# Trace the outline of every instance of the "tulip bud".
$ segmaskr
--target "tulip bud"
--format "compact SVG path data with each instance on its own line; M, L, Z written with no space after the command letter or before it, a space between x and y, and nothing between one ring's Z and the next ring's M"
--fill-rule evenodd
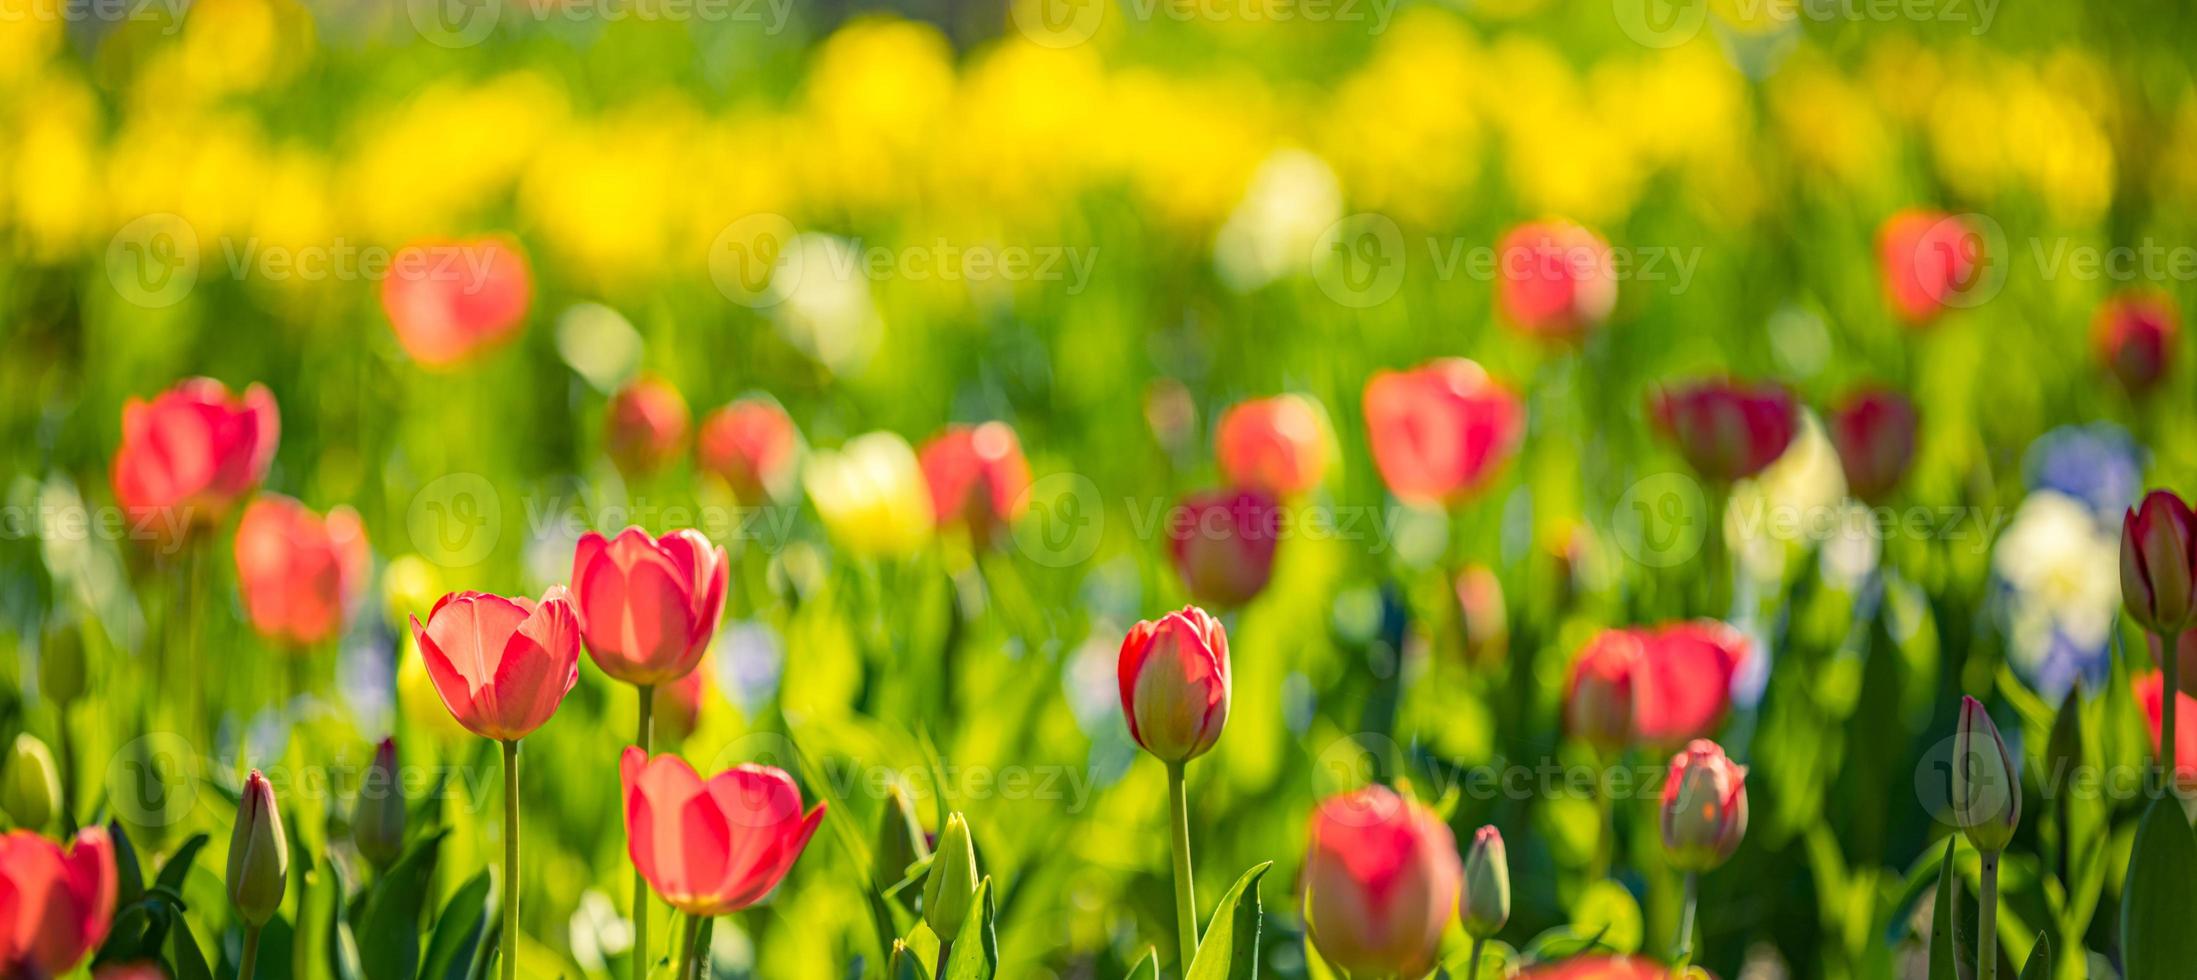
M1524 223L1507 231L1498 247L1499 264L1496 297L1505 323L1530 337L1556 342L1576 342L1607 318L1616 300L1617 284L1610 246L1595 232L1565 220Z
M247 777L232 833L227 868L227 884L231 903L244 922L253 927L263 926L278 912L286 885L289 852L273 789L261 771L253 770Z
M1706 872L1726 862L1736 851L1747 829L1748 815L1744 781L1746 769L1733 763L1716 743L1697 738L1672 759L1663 793L1660 825L1669 865L1683 872Z
M873 880L881 893L898 884L906 877L908 868L928 854L927 844L911 800L903 786L896 782L887 787L885 807L880 819L873 854Z
M1592 746L1606 752L1622 748L1632 736L1636 669L1644 655L1644 642L1640 634L1633 630L1609 629L1592 639L1574 664L1565 711L1566 729Z
M678 390L661 379L645 376L635 380L612 396L606 415L605 448L621 470L630 474L642 474L658 469L683 453L690 420L688 406Z
M1226 607L1238 606L1256 597L1268 584L1280 531L1281 510L1275 499L1261 490L1219 490L1187 495L1173 513L1169 528L1171 559L1191 596L1201 602Z
M2100 361L2132 395L2142 395L2155 388L2170 366L2179 330L2179 313L2172 298L2163 292L2148 291L2125 294L2111 298L2099 308L2093 319L2093 342Z
M1925 209L1908 209L1891 216L1880 229L1878 243L1880 271L1887 297L1896 315L1909 326L1921 328L1954 304L1972 305L1973 300L1964 300L1964 294L1980 282L1991 258L1984 246L1984 237L1962 217Z
M2003 851L2012 838L2020 818L2021 792L2016 763L1981 703L1972 697L1963 697L1955 748L1951 793L1955 821L1979 852L1994 854Z
M1887 390L1871 389L1851 393L1827 419L1828 432L1839 456L1851 495L1865 502L1880 503L1904 477L1912 462L1918 423L1913 405L1901 395Z
M957 935L971 908L978 883L977 860L969 830L962 813L951 813L941 834L925 883L923 895L923 916L935 936L950 939Z
M1231 484L1263 490L1278 497L1294 497L1320 484L1327 464L1328 442L1319 404L1302 395L1287 394L1244 402L1230 408L1220 417L1215 438L1215 449L1222 472Z
M395 741L386 737L378 745L373 759L362 781L352 820L354 842L358 850L376 868L385 871L402 854L407 814L406 801L398 772Z
M2131 617L2151 632L2163 635L2178 634L2197 624L2197 598L2193 598L2193 588L2197 588L2197 519L2184 501L2171 491L2154 490L2125 514L2121 546L2121 583L2125 606Z
M1226 635L1219 621L1193 605L1155 620L1139 622L1125 637L1117 663L1117 679L1125 717L1134 740L1152 755L1168 763L1182 763L1210 751L1226 722L1231 690Z
M27 733L19 733L10 748L0 773L0 807L17 826L34 831L43 829L53 818L60 805L61 791L57 766L45 743Z
M1773 383L1753 384L1709 380L1663 391L1654 396L1650 406L1655 426L1675 445L1691 467L1706 478L1723 484L1757 475L1786 452L1798 430L1796 405L1790 393Z
M1460 921L1467 934L1482 939L1491 937L1506 924L1510 910L1510 886L1505 845L1499 832L1494 826L1483 826L1477 830L1464 861L1459 907Z
M1341 974L1366 977L1425 977L1437 962L1443 933L1461 889L1461 869L1454 839L1447 825L1430 809L1378 785L1324 800L1313 815L1303 871L1304 917L1308 936L1324 960Z
M73 622L66 622L47 632L39 651L39 682L41 692L58 705L66 706L81 697L86 689L86 665L81 629Z

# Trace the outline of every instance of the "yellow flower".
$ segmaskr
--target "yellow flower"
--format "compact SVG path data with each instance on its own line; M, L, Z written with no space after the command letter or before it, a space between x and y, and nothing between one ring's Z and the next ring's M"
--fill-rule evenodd
M903 557L918 551L932 535L932 506L929 491L913 449L900 436L887 432L872 432L850 440L838 450L815 452L804 469L804 485L832 540L840 547L859 557Z
M462 744L471 735L456 719L442 700L432 682L408 623L401 629L399 660L396 678L399 710L416 731L429 736L442 745Z

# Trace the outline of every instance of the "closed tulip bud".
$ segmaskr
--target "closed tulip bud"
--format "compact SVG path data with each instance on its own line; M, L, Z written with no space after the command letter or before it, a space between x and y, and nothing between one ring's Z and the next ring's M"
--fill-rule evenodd
M2157 291L2140 291L2113 297L2102 304L2093 319L2093 342L2100 361L2131 394L2142 395L2153 389L2163 378L2171 362L2180 327L2179 312L2171 296Z
M1029 467L1013 429L1001 422L994 421L975 426L952 426L925 444L919 454L919 463L929 491L936 527L965 526L979 547L988 546L1019 520L1028 507L1027 493L1031 480Z
M61 791L57 767L52 755L44 743L28 733L18 733L0 770L0 807L17 826L33 830L43 829L53 818L60 805Z
M1748 816L1744 768L1732 762L1717 743L1698 738L1672 759L1662 797L1661 828L1667 860L1672 867L1682 872L1701 872L1711 870L1727 861L1737 850L1746 832Z
M1303 875L1306 926L1314 945L1328 963L1356 977L1423 977L1434 967L1444 931L1458 897L1462 874L1453 836L1445 823L1428 808L1377 785L1324 800L1313 816Z
M1231 693L1227 640L1221 622L1192 605L1154 621L1141 621L1126 634L1117 661L1117 679L1125 717L1134 741L1163 762L1182 763L1209 751L1226 723Z
M1281 511L1277 501L1262 490L1209 491L1186 496L1173 513L1169 533L1170 556L1189 593L1197 601L1225 607L1239 606L1256 597L1268 584L1280 532Z
M1363 407L1371 451L1382 478L1396 498L1415 505L1442 506L1466 501L1490 484L1523 442L1525 411L1523 400L1492 378L1478 363L1457 357L1433 361L1406 372L1377 372L1363 390Z
M792 492L802 445L798 429L782 407L765 396L739 399L710 413L701 423L697 439L697 460L701 468L722 478L740 502L751 506L786 498Z
M1956 740L1951 790L1955 822L1979 851L1989 854L2002 852L2013 837L2020 818L2021 790L2015 758L2010 754L1983 705L1972 697L1963 697Z
M1231 407L1220 417L1214 443L1222 472L1230 484L1263 490L1277 497L1289 498L1310 490L1321 482L1327 465L1328 441L1318 404L1303 396L1287 394L1243 402Z
M935 935L949 939L957 935L971 908L978 883L977 861L972 839L964 817L957 812L951 814L939 838L923 890L923 913L925 921Z
M65 706L82 697L86 689L86 662L81 630L74 622L66 622L47 632L39 651L39 681L41 693L59 705Z
M242 920L253 928L265 925L278 912L286 886L289 851L273 788L259 770L253 770L247 777L232 833L227 868L227 886L232 905Z
M1880 272L1889 303L1900 320L1913 327L1926 326L1978 282L1990 257L1986 254L1983 236L1960 217L1932 210L1908 209L1891 216L1880 229L1878 241Z
M2193 597L2193 588L2197 588L2197 519L2183 499L2169 491L2153 490L2125 514L2121 544L2121 585L2126 609L2132 618L2151 632L2166 635L2187 631L2197 619L2197 597Z
M1467 934L1482 939L1492 937L1506 925L1510 911L1511 894L1505 846L1499 831L1494 826L1483 826L1477 830L1464 861L1462 890L1459 897L1460 922Z
M903 881L910 866L929 854L924 833L916 815L913 803L903 786L896 782L887 788L884 810L880 818L873 853L873 881L882 893Z
M506 343L522 330L533 293L528 260L510 244L494 237L465 241L424 241L405 246L392 258L391 273L383 280L380 300L401 348L419 365L434 372L451 369Z
M385 738L377 745L374 757L362 781L352 820L354 844L375 868L385 870L401 856L405 835L407 808L397 762L396 746L393 738Z
M605 450L621 469L631 475L653 472L683 454L690 421L687 403L676 388L659 378L644 376L636 379L612 396L606 414Z
M433 686L452 716L473 733L501 741L515 741L547 722L576 682L580 637L574 609L565 586L551 586L540 602L469 591L446 595L431 612L425 625L413 617L412 633Z
M1617 284L1610 247L1597 233L1574 223L1558 220L1526 223L1509 230L1498 247L1499 263L1496 297L1504 322L1525 335L1558 343L1575 342L1604 321L1615 304Z
M1725 483L1755 476L1785 453L1797 431L1798 412L1791 394L1778 385L1709 381L1668 389L1657 394L1651 405L1654 424L1698 473L1710 480Z
M1868 389L1850 394L1826 419L1830 437L1838 453L1851 495L1867 503L1882 503L1907 473L1914 455L1918 423L1914 407L1906 398L1890 390Z
M1644 654L1644 638L1638 631L1611 628L1595 636L1581 652L1573 666L1564 716L1566 730L1595 748L1606 752L1621 748L1632 739L1635 696L1635 676Z

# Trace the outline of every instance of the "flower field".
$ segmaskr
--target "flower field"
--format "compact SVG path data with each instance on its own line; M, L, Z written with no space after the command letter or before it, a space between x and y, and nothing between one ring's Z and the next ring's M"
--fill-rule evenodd
M2184 980L2197 975L2197 392L2182 312L2197 298L2197 26L2181 5L1773 0L1002 0L806 5L769 0L0 0L0 978L1187 980L1999 980Z

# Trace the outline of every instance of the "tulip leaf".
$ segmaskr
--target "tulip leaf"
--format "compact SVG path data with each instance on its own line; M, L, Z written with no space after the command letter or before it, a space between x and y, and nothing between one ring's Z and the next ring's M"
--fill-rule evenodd
M1938 877L1931 921L1928 964L1928 980L1959 980L1953 943L1955 913L1953 895L1958 886L1955 874L1955 859L1959 837L1948 836L1943 859L1938 866Z
M888 980L931 980L928 970L921 962L921 957L908 947L904 941L896 939L891 950L887 974Z
M1616 952L1629 954L1639 950L1644 939L1643 917L1637 901L1629 891L1615 881L1604 879L1590 884L1572 910L1572 928L1575 933L1585 935L1599 934L1603 944Z
M364 980L364 971L358 946L351 925L345 918L343 896L347 889L339 864L332 862L327 865L331 895L329 903L326 948L330 973L334 980Z
M439 830L411 846L377 881L368 895L360 922L362 967L368 980L411 980L419 973L420 923L441 841L447 832Z
M993 980L997 972L998 956L995 923L996 912L991 878L987 875L979 883L972 900L972 909L979 913L965 917L955 941L941 980Z
M1185 975L1185 980L1257 980L1261 910L1257 886L1271 865L1270 861L1256 865L1240 876L1220 901Z
M1160 980L1158 955L1155 948L1147 947L1146 953L1137 962L1125 976L1125 980Z
M2054 973L2054 965L2051 944L2048 937L2040 935L2033 947L2027 963L2019 975L2019 980L2052 980Z
M176 980L212 980L213 975L198 944L192 935L186 918L172 907L164 907L160 914L169 917L167 956L171 976Z
M2125 980L2163 980L2187 977L2190 963L2197 963L2197 930L2189 926L2190 909L2197 909L2197 834L2193 834L2179 801L2168 795L2152 803L2139 824L2131 856L2121 909L2120 933Z
M197 854L210 841L207 834L199 833L186 840L162 866L158 874L155 886L181 895L187 877Z
M426 980L464 980L472 974L474 963L500 910L499 897L494 894L494 878L488 870L482 870L462 885L436 917L435 925L419 975Z
M145 887L140 864L134 846L118 820L109 821L107 830L114 847L117 875L117 908L133 905L143 896Z

